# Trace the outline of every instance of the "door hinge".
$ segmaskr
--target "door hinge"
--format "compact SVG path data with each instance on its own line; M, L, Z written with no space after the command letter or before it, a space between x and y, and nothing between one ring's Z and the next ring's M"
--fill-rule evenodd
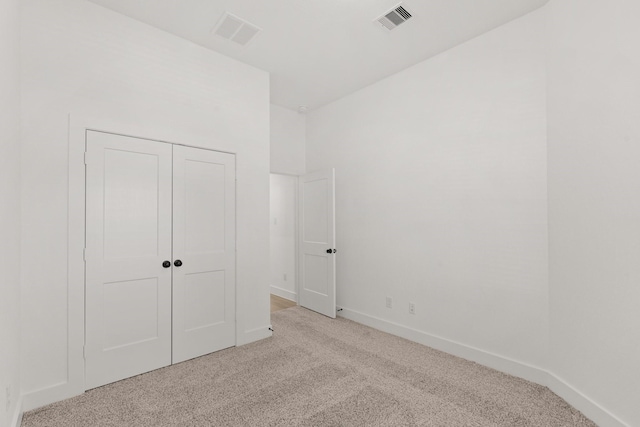
M86 263L87 258L86 257L87 250L85 247L83 250L83 259Z
M86 359L86 346L83 346L83 359L87 360Z
M87 165L88 163L88 152L85 151L84 154L84 164Z

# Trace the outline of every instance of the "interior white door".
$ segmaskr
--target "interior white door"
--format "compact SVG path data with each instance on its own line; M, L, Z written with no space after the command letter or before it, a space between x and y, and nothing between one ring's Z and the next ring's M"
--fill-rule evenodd
M235 155L175 145L174 149L173 164L174 171L173 190L174 213L173 218L173 256L174 260L173 275L173 364L235 345Z
M171 364L171 268L163 268L163 262L171 260L172 170L172 145L106 133L88 131L86 161L86 258L85 385L89 389Z
M310 173L302 176L299 183L300 229L300 254L299 261L300 277L299 304L312 310L332 318L336 318L336 291L335 268L336 261L335 232L335 173L334 169Z

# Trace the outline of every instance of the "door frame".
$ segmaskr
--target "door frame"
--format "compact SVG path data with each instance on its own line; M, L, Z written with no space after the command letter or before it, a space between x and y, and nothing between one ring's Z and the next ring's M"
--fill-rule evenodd
M85 156L86 132L90 130L167 143L232 154L236 156L237 164L237 153L223 150L212 150L210 144L211 140L206 141L191 134L155 126L125 123L85 116L78 114L70 114L68 118L68 214L67 233L68 237L67 248L68 254L67 275L68 331L67 354L67 376L66 380L33 394L29 403L32 408L55 401L79 395L85 392L85 380L84 375L85 365L84 354L85 332L85 267L84 258L86 217L85 213L86 197ZM238 342L238 298L236 281L236 346Z

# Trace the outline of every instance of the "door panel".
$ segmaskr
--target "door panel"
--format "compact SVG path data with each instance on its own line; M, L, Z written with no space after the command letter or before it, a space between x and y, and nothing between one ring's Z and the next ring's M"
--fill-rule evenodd
M327 296L329 293L329 279L328 275L329 271L329 256L325 255L315 255L307 253L304 255L305 289L309 292L314 292L322 296Z
M210 327L224 322L225 316L225 271L215 271L213 272L204 272L189 274L185 276L185 308L185 323L184 327L186 332L190 332L200 328ZM201 301L208 301L210 304L202 304Z
M106 148L104 152L104 206L105 210L104 221L104 259L128 259L140 257L158 256L158 193L160 184L158 177L159 160L157 155Z
M174 174L173 259L182 261L182 266L173 268L173 364L182 361L235 345L235 159L234 155L181 146L174 146L173 168Z
M102 290L104 322L104 338L103 345L106 352L120 347L124 347L156 339L158 338L158 307L159 289L157 277L145 279L105 283Z
M300 258L300 305L332 318L336 318L335 271L335 187L335 174L333 169L308 174L300 177L300 223L301 227Z
M225 251L225 169L226 165L185 159L183 164L184 172L185 235L185 250L191 253L221 253Z
M171 259L171 145L99 132L87 131L86 257L86 360L85 369L87 389L169 365L171 361L171 271L162 267L162 261Z
M305 215L303 226L304 241L327 245L331 237L328 228L329 219L327 210L329 193L328 188L328 179L324 178L315 180L308 181L303 184L305 195L303 202L303 211Z

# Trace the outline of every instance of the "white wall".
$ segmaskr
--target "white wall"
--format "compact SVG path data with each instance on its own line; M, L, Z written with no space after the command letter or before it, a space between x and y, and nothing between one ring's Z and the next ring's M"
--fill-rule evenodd
M298 177L289 175L271 174L270 181L270 234L271 274L270 278L271 293L297 302L296 276L297 272L296 260L297 220L297 187Z
M79 0L25 0L22 32L23 80L23 180L22 184L23 306L24 341L23 350L23 383L26 407L42 404L56 396L55 390L66 383L68 374L67 305L69 285L67 280L68 116L101 119L151 130L154 135L182 135L185 139L176 142L196 141L209 148L237 153L237 312L238 344L268 336L269 316L269 259L263 255L269 252L269 79L268 74L87 2Z
M18 403L20 392L20 260L20 130L19 105L19 0L0 0L0 7L0 237L0 427L10 426L19 410ZM7 388L9 389L11 404L7 409Z
M548 118L549 126L549 196L551 367L556 375L631 426L640 426L640 76L640 3L635 0L552 0L550 5ZM615 425L604 419L600 425Z
M305 173L305 149L306 127L306 116L285 108L271 104L271 133L270 137L271 145L270 150L271 172L285 174L300 175Z
M461 343L457 348L472 348L534 366L544 366L548 340L546 130L544 50L545 13L537 11L308 114L307 126L307 171L335 167L338 250L337 267L337 302L347 316L451 350L447 341ZM394 309L385 309L385 296L393 297ZM416 315L408 314L409 301L416 304Z

